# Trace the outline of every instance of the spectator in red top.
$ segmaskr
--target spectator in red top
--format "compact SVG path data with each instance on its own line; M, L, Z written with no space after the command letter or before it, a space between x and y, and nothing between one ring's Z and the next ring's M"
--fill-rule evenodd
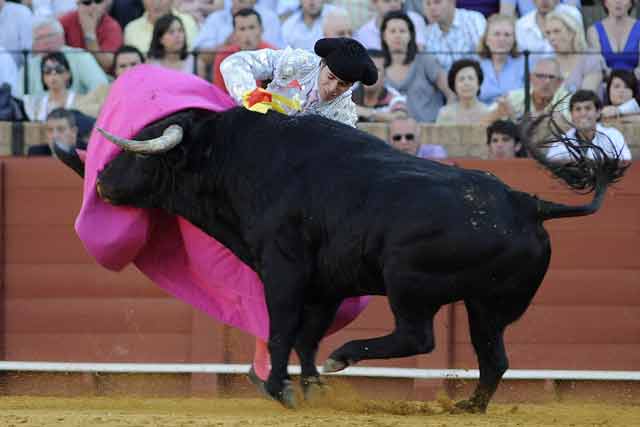
M232 54L241 50L254 50L267 48L274 49L278 49L270 44L262 41L262 35L263 31L261 18L257 11L249 8L245 8L240 10L233 15L233 23L234 31L232 35L232 43L224 47L215 57L213 83L228 93L220 69L220 65L224 59ZM257 81L257 86L261 88L261 82Z
M77 0L78 9L62 16L59 20L64 29L66 45L84 49L92 52L97 61L105 72L111 70L113 63L113 54L123 43L123 36L122 29L118 23L106 13L111 4L111 0Z

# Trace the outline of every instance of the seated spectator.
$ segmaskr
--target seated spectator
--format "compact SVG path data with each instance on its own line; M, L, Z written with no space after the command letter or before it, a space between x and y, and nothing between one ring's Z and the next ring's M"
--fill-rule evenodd
M353 29L360 29L364 24L370 20L375 13L371 7L371 0L331 0L330 3L337 7L345 10L350 18L351 23L350 27ZM278 0L279 4L283 0Z
M526 157L526 151L522 145L520 133L518 127L512 121L506 120L498 120L487 126L487 135L488 157L491 160L513 159L516 158Z
M31 146L28 150L28 156L41 155L51 155L54 144L58 144L68 150L75 149L86 150L87 142L95 121L74 110L69 110L61 108L56 108L47 115L46 124L46 143Z
M390 121L399 114L406 115L407 113L406 98L393 88L385 84L385 80L384 53L380 50L370 50L367 51L378 71L378 78L375 84L369 86L359 83L354 87L352 94L352 99L356 106L359 121L370 122L386 122Z
M97 117L104 102L109 92L110 84L99 85L95 90L83 96L79 96L76 102L76 109L85 115L95 118ZM116 77L116 78L132 67L145 62L145 58L139 50L131 46L123 45L115 52L113 66L109 73Z
M483 79L483 73L478 62L471 59L461 59L454 62L449 71L448 76L448 83L449 87L457 96L457 101L449 104L441 108L437 117L436 123L441 124L467 124L480 122L489 114L489 107L478 100L478 96Z
M552 12L547 15L545 25L545 33L554 50L564 81L565 88L572 93L580 89L586 89L596 91L601 87L605 65L601 55L597 52L588 53L582 23L576 20L569 14Z
M0 121L7 121L18 122L27 121L28 118L24 109L24 105L22 101L12 95L10 83L3 82L5 83L0 82ZM13 64L13 60L9 57L7 61Z
M622 122L640 122L640 108L638 100L640 100L640 90L638 85L638 81L633 71L625 70L613 70L607 80L605 95L605 106L602 110L602 120L618 120Z
M601 52L609 69L621 69L635 71L640 76L639 57L640 31L640 22L630 16L634 5L634 0L604 0L602 3L606 16L603 20L597 21L588 29L587 36L589 44L595 51Z
M570 119L568 105L569 93L562 84L563 80L558 62L555 58L543 58L536 63L530 77L529 115L534 118L541 114L550 112L553 108L557 124L565 125ZM511 91L506 96L498 98L497 102L490 107L493 113L486 118L490 121L500 118L508 118L515 121L521 120L525 113L525 92L524 88Z
M233 40L234 24L233 16L242 9L253 9L260 15L263 31L262 36L262 40L277 48L285 47L282 37L280 20L274 11L256 4L256 0L231 0L231 5L229 10L224 8L213 13L207 17L194 44L195 48L199 51L198 60L198 74L203 78L207 76L207 68L211 66L214 62L215 54L227 45L238 44ZM212 72L215 74L215 67Z
M454 61L466 57L474 57L480 39L486 28L486 21L483 15L477 12L456 8L456 0L424 0L425 15L430 23L427 28L423 45L431 52L443 52L435 54L438 62L443 69L448 71Z
M534 61L541 57L549 56L553 54L553 48L545 36L545 21L548 14L554 11L558 13L571 15L577 21L582 24L582 16L579 10L572 6L564 4L558 4L558 0L534 0L536 8L516 21L516 39L519 51L523 52L527 50L536 55L532 57Z
M198 26L202 26L206 18L212 13L224 7L224 1L208 0L176 0L176 9L180 12L189 14L194 18Z
M11 53L4 49L0 47L0 85L5 83L9 85L11 94L14 97L18 95L18 70Z
M33 17L29 8L21 4L0 0L0 47L1 47L12 53L13 59L15 64L19 69L23 64L23 58L19 50L32 50L32 33Z
M194 59L192 55L188 54L185 30L181 20L176 15L168 14L159 18L155 24L151 43L148 54L148 63L157 65L188 73L194 73Z
M447 158L447 152L441 145L433 144L420 144L420 128L417 122L413 119L409 117L404 116L396 118L389 123L389 144L398 150L414 156L436 160Z
M46 141L49 148L56 143L63 144L69 147L75 148L78 142L78 128L76 124L75 116L73 112L67 109L61 108L56 108L47 115L46 122Z
M282 25L282 32L285 45L294 48L298 48L312 51L316 42L323 37L323 25L326 15L333 11L336 7L325 3L325 0L300 0L301 9L295 12L284 21Z
M500 13L506 14L512 16L523 16L533 11L537 8L534 0L500 0ZM581 0L560 0L560 3L580 9L581 7ZM468 3L474 2L474 0L467 0Z
M73 76L71 90L78 94L85 94L102 84L108 83L108 78L91 53L78 48L69 47L64 44L64 31L59 21L51 18L36 20L33 29L33 45L34 53L28 56L28 87L24 88L24 69L21 70L18 85L18 93L37 95L45 91L42 82L41 74L42 52L63 52L70 67L70 72Z
M569 103L571 121L574 126L566 133L566 137L572 140L575 145L576 150L587 148L587 158L596 158L592 146L600 147L609 157L616 157L625 162L631 161L631 153L622 133L614 128L602 126L598 121L602 107L602 103L594 91L587 90L580 90L571 96ZM557 143L548 148L547 159L559 162L571 162L575 155L562 143Z
M253 9L241 9L233 16L234 28L234 33L233 35L234 43L225 47L223 51L217 54L215 58L213 83L228 93L220 68L220 64L229 56L236 52L243 50L254 50L267 48L276 49L272 45L263 41L262 38L263 31L261 18L257 11ZM261 87L262 82L256 81L256 87Z
M107 14L108 3L104 0L78 0L78 9L68 13L59 18L64 30L66 45L87 50L91 52L105 72L111 69L113 62L113 53L123 44L122 30L118 22Z
M323 38L347 37L351 38L353 34L350 18L346 10L339 8L335 8L325 16L323 27Z
M386 14L393 11L398 12L402 12L402 0L370 0L376 13L374 17L357 30L354 35L354 38L359 41L368 49L381 49L381 24ZM422 15L411 11L406 14L411 19L416 35L416 42L419 50L422 50L426 31L426 24Z
M178 11L173 8L173 0L143 0L145 12L141 17L130 22L124 29L124 43L135 47L142 52L146 54L149 50L156 21L161 17L168 14L172 14L180 18L184 27L187 41L187 50L191 51L194 41L198 34L198 27L194 18L187 14Z
M478 54L480 58L480 63L484 76L479 97L480 101L490 105L500 96L506 95L510 91L524 87L524 74L525 58L517 51L514 22L512 17L506 15L496 14L488 18L486 31L480 41Z
M76 93L71 88L73 77L69 63L63 53L59 52L53 52L44 56L41 62L41 70L40 74L45 93L37 95L25 95L23 99L27 115L31 121L45 121L48 113L57 108L71 109L75 106Z
M385 62L386 84L406 96L409 114L420 122L434 122L443 103L443 97L453 100L455 96L448 86L446 75L432 55L424 54L418 55L413 24L410 18L404 13L392 11L386 14L382 22L382 49L385 55Z

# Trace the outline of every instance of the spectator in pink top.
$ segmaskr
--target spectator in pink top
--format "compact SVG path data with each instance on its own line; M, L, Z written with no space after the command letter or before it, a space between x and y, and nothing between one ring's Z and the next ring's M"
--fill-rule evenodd
M113 67L113 54L123 43L123 37L122 30L118 22L108 15L106 12L112 0L77 0L78 6L77 10L64 14L59 20L64 29L66 45L91 51L103 70L107 72Z

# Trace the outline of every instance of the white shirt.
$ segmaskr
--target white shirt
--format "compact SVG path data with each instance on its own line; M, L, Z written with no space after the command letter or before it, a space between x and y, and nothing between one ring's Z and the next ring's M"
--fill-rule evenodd
M366 49L381 49L381 34L379 25L376 22L376 16L366 23L359 29L355 32L353 38L360 42ZM415 12L409 11L408 15L414 25L416 32L416 43L425 48L424 40L427 29L427 26L423 17Z
M21 4L9 2L5 2L0 11L0 47L11 51L22 50L31 50L32 46L32 27L33 17L30 9ZM19 53L12 52L14 61L17 67L22 66L23 60L23 56Z
M322 8L321 15L313 23L310 28L304 23L302 10L296 11L288 18L284 22L282 26L282 33L286 45L295 49L304 49L309 51L313 51L316 41L324 37L323 32L323 21L325 16L337 8L336 7L325 3Z
M207 17L202 26L194 43L194 47L198 49L216 47L225 44L226 39L233 33L233 17L230 10L223 9L212 13ZM282 37L280 21L277 15L272 11L257 5L253 8L257 11L261 18L263 31L262 39L267 42L277 47L284 47L284 42Z
M631 160L632 156L629 148L624 139L624 137L620 131L611 127L605 127L597 122L595 137L591 143L603 149L606 154L611 157L619 157L620 160ZM572 160L571 154L563 143L556 143L551 146L547 153L547 159L555 161L557 160L564 161ZM576 139L576 129L572 128L566 134L566 138ZM587 158L594 159L593 149L589 149L587 153Z
M536 22L537 10L533 11L523 16L516 21L515 31L518 48L521 51L528 50L533 53L538 53L548 55L554 52L553 48L545 37L543 31ZM582 26L582 16L579 10L573 6L562 4L558 4L553 12L566 13L576 18Z
M14 97L18 96L17 85L18 74L18 70L16 65L13 59L9 53L4 49L0 48L0 85L4 83L8 83L11 87L11 93Z
M441 67L447 71L456 60L467 57L475 57L479 41L485 31L486 25L486 20L483 15L479 12L456 8L454 12L454 17L451 26L447 32L443 33L438 24L434 23L427 26L425 37L423 43L427 52L454 52L450 53L435 54L436 58Z

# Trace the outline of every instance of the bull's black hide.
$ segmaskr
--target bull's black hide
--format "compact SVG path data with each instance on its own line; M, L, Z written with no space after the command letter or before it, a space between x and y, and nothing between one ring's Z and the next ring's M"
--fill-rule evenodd
M480 367L480 383L470 399L457 405L468 411L484 411L508 365L503 340L504 328L525 313L547 270L552 249L542 220L563 216L585 215L597 211L608 183L620 176L622 170L614 158L593 163L580 157L564 178L571 185L597 189L591 205L570 207L547 202L510 188L489 173L458 168L405 155L366 133L317 116L287 117L274 112L264 115L241 109L220 113L197 110L179 112L144 129L135 139L157 138L169 124L179 124L184 130L183 142L164 154L121 153L100 173L98 187L101 196L110 203L162 209L184 217L226 245L257 272L264 283L270 319L269 347L273 368L266 387L269 393L287 405L294 405L286 367L292 347L301 359L303 386L318 384L315 358L318 345L343 298L361 295L387 295L396 322L394 331L387 336L348 342L332 353L324 368L330 371L340 370L361 360L409 356L434 350L433 318L442 305L462 299L467 307L472 341ZM568 168L544 164L560 175Z

